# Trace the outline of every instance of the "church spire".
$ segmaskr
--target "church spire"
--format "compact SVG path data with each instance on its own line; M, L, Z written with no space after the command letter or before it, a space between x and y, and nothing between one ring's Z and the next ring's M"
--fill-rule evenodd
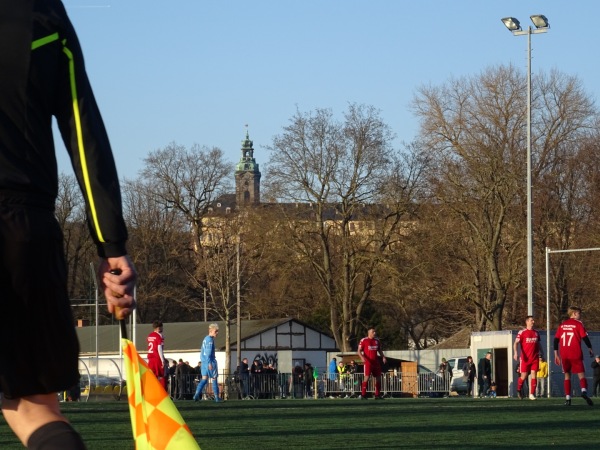
M236 183L236 201L238 208L248 205L260 203L260 182L261 174L259 170L259 166L254 157L253 141L249 137L249 133L246 129L246 136L242 143L241 153L242 153L240 161L236 165L235 179Z

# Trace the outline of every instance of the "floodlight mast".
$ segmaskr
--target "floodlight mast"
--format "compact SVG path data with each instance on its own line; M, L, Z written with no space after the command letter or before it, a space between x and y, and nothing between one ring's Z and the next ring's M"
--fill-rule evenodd
M521 28L520 23L515 17L507 17L500 20L514 36L528 35L527 72L527 295L528 315L533 315L533 290L534 286L533 263L533 228L532 224L533 220L532 209L532 160L531 137L531 106L532 102L531 93L532 89L531 76L531 35L548 32L549 27L549 23L547 19L544 15L532 15L530 18L536 28L529 26L525 31Z

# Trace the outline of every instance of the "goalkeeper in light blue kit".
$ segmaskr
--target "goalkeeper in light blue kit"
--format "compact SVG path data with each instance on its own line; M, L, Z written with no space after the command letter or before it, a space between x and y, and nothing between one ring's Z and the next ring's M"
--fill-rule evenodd
M201 398L202 392L207 383L209 378L212 380L213 392L215 396L215 402L220 402L222 401L219 396L218 375L218 368L215 353L214 339L219 331L219 326L213 322L208 328L208 334L203 340L200 352L201 370L201 374L202 378L197 387L193 400L198 402Z

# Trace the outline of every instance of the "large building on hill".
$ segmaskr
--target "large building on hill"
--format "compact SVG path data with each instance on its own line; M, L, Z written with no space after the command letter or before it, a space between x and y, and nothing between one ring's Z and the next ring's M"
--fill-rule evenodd
M261 203L261 173L254 154L253 142L250 138L247 130L245 139L241 141L241 157L235 167L235 193L224 194L219 196L208 209L209 214L212 218L229 215L248 206L260 206L267 207L274 203ZM373 227L370 223L374 217L381 217L388 213L389 209L386 205L378 204L362 205L354 209L352 220L349 224L350 234L369 234L368 229ZM308 203L275 203L280 208L284 208L299 220L313 220L315 212L314 204ZM337 205L333 203L323 209L323 219L329 222L341 221L342 217ZM412 228L415 223L407 221L405 228Z

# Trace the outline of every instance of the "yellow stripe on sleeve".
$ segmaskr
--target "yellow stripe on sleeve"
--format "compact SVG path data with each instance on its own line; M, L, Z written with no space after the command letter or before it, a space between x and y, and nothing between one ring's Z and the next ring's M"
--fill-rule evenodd
M53 34L52 34L42 38L36 40L32 42L32 50L34 50L42 46L47 44L58 40L59 36L58 32Z
M105 242L100 227L99 223L90 181L87 163L79 110L75 72L75 66L72 52L65 46L63 41L63 51L69 59L69 71L73 109L79 154L85 191L91 213L92 222L98 238L99 242Z

